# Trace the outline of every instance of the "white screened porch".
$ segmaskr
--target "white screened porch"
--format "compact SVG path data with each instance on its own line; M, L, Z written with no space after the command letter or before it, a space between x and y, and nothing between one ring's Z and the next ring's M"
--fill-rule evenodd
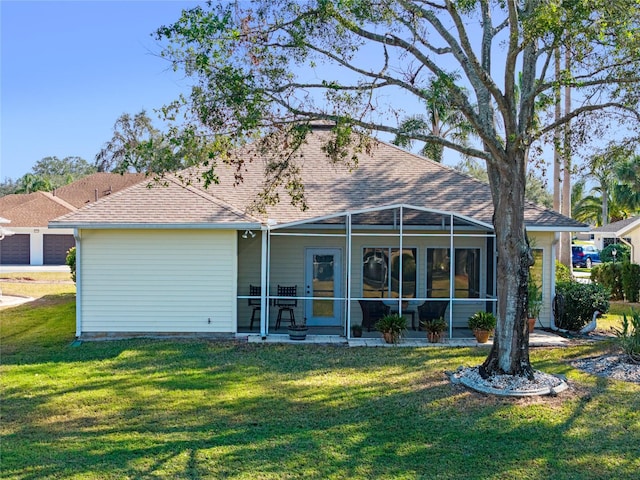
M238 332L259 334L263 337L275 334L284 334L292 317L298 324L306 320L311 333L351 337L351 325L363 323L365 336L376 335L369 310L400 313L407 318L409 326L407 336L425 336L420 331L420 319L435 315L443 316L448 323L448 337L472 336L467 327L467 317L477 310L493 310L495 302L495 254L492 227L449 212L406 205L390 206L360 210L285 224L267 223L260 231L238 232Z

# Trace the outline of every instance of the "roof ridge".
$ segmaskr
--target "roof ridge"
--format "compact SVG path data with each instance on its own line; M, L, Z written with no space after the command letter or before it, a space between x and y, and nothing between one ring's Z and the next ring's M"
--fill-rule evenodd
M71 210L72 212L78 210L78 208L63 199L52 194L51 192L40 191L37 193L39 193L43 195L50 200L51 200L66 208Z

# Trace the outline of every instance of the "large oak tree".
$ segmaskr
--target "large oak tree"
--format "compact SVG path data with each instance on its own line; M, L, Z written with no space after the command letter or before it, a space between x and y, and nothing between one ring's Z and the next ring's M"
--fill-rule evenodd
M502 373L532 377L525 318L528 274L532 259L524 225L524 199L527 162L537 143L568 122L583 135L589 130L586 120L598 114L600 122L631 122L630 135L638 125L637 100L640 0L319 0L265 0L214 5L186 10L176 23L159 29L157 35L165 44L163 55L196 81L191 93L181 100L189 122L217 144L231 148L284 131L297 141L286 142L295 148L306 131L300 122L322 119L335 122L334 137L326 152L334 158L347 158L347 147L362 134L382 132L448 148L486 162L495 211L494 220L497 254L498 321L493 347L480 372L487 374ZM432 83L436 81L449 107L461 114L479 140L472 146L428 129L399 129L403 119L423 112L402 105L425 106ZM556 119L544 113L553 105L554 91L560 84L571 86L575 106ZM554 76L553 52L562 46L571 55L571 71L562 71L559 80ZM283 150L283 142L264 142ZM294 156L281 156L291 163Z

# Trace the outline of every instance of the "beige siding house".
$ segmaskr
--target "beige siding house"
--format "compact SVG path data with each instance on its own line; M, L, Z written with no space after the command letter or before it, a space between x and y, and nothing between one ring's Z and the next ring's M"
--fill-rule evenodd
M279 203L256 210L254 201L265 187L265 159L249 149L241 153L245 161L241 172L242 182L236 182L238 171L223 164L215 168L220 182L204 189L197 169L166 176L160 184L151 188L144 181L51 222L50 227L74 229L77 241L77 335L83 337L126 334L278 335L286 333L287 324L306 322L312 333L350 337L350 325L361 324L369 331L378 311L399 311L409 319L410 335L420 336L420 319L443 315L449 326L448 336L473 336L466 326L471 312L495 309L495 239L492 226L493 209L489 186L450 168L382 142L373 143L370 152L360 155L357 169L328 163L323 148L328 133L319 129L311 134L295 158L305 190L307 209L292 204L281 186ZM537 326L552 325L551 300L554 294L554 247L560 231L582 231L586 226L544 208L529 203L525 216L528 232L534 242L537 261L531 272L542 284L544 305Z
M612 243L623 243L629 246L631 251L631 263L640 264L640 216L636 216L600 227L591 230L594 237L594 241L596 248L601 249Z

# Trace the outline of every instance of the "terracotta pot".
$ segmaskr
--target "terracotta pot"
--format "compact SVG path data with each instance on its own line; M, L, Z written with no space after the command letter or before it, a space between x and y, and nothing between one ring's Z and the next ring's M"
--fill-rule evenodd
M432 343L439 343L441 340L441 336L443 335L439 332L427 332L427 337L429 342Z
M533 333L534 331L536 320L536 318L528 318L528 329L529 333Z
M490 335L491 333L490 331L484 330L475 329L473 332L478 343L487 343Z
M383 337L385 341L385 343L391 344L396 343L398 339L398 335L391 332L383 332Z

